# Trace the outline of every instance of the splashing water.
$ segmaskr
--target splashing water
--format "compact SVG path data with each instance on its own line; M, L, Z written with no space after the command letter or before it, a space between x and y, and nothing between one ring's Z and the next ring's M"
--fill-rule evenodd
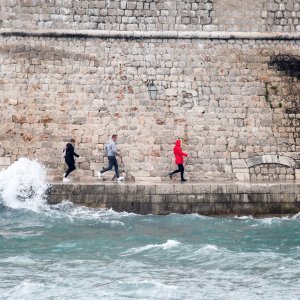
M37 211L38 210L45 206L46 199L45 198L45 192L48 186L46 182L46 172L45 167L40 164L36 161L33 161L26 158L20 158L19 160L0 173L0 202L5 206L16 209L17 208L24 208Z

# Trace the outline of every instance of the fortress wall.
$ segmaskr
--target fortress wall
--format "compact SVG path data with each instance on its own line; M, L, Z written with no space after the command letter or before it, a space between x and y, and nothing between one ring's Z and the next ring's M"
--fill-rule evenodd
M245 158L265 154L284 155L297 159L299 154L299 123L300 115L297 109L299 81L270 64L280 53L293 57L299 55L299 40L281 41L262 40L156 39L72 38L2 36L0 46L0 99L1 103L0 148L0 165L7 165L22 156L36 158L46 164L52 175L62 174L61 151L68 137L73 136L79 141L77 147L84 158L80 161L77 176L84 178L91 177L103 162L103 145L110 134L117 132L120 138L118 147L123 153L126 169L136 176L159 177L167 173L171 166L173 141L180 135L185 141L184 149L191 154L187 165L188 177L199 180L248 180L250 174L243 174L245 167ZM153 80L158 89L157 100L150 100L147 84L149 79ZM294 179L293 175L286 171L279 179Z
M0 28L25 28L29 29L41 28L64 29L90 29L113 30L151 30L226 31L262 32L278 31L287 32L300 31L300 4L298 0L212 0L170 0L166 1L154 0L51 0L2 0L0 10Z
M168 0L115 0L96 1L88 0L2 0L0 8L0 118L0 167L7 166L21 156L36 158L45 163L53 177L63 173L61 150L70 136L77 137L79 152L85 157L79 161L78 178L92 177L103 162L103 145L112 133L119 132L119 147L123 153L126 169L138 177L159 177L168 172L172 159L173 142L179 136L184 139L184 147L191 155L187 163L188 177L196 179L247 180L296 179L295 160L299 158L299 131L300 122L299 83L300 73L299 60L300 5L298 0ZM153 80L158 90L157 99L151 101L148 91L149 80Z

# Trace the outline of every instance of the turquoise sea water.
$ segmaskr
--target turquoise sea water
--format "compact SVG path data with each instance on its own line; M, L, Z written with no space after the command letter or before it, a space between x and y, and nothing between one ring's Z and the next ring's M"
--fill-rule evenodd
M143 216L106 210L100 210L77 207L67 202L54 206L47 205L42 195L45 188L43 176L43 169L29 161L22 161L4 173L0 173L0 299L210 299L281 299L300 299L300 220L298 216L281 218L254 219L250 217L213 218L196 215ZM31 174L25 181L23 174Z
M38 212L0 207L0 299L197 299L300 299L300 257L299 218L289 219L214 218L195 215L143 216L75 207L67 203Z

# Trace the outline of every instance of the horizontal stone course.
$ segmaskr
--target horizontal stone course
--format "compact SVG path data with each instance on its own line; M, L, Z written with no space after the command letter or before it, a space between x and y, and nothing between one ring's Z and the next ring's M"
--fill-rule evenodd
M30 28L26 29L22 28L17 29L15 28L0 28L0 35L7 36L40 37L46 37L93 38L111 38L134 39L140 38L147 39L207 39L230 40L240 39L261 40L300 40L300 32L285 32L285 33L273 31L274 32L243 32L221 31L202 32L184 31L124 31L102 30L82 30L60 29L34 29ZM169 93L174 92L174 89L170 89ZM239 95L240 90L234 91ZM263 88L260 92L264 93ZM12 98L10 101L14 101ZM11 104L15 104L15 102Z
M246 32L269 31L295 32L300 30L299 20L300 16L298 0L279 1L273 0L250 0L225 0L221 1L213 0L175 0L163 1L119 0L109 1L105 0L91 1L46 1L28 0L24 1L14 0L1 0L0 27L7 28L33 28L78 29L123 30L145 30L149 31L162 30L221 31L242 31Z

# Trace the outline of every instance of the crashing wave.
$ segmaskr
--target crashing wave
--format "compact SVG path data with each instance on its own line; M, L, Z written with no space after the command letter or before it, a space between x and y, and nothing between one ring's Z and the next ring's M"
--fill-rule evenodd
M48 186L46 182L46 171L45 167L36 161L33 161L26 158L21 158L5 170L0 172L0 201L4 206L16 209L23 208L36 211L43 207L46 202L45 193Z

